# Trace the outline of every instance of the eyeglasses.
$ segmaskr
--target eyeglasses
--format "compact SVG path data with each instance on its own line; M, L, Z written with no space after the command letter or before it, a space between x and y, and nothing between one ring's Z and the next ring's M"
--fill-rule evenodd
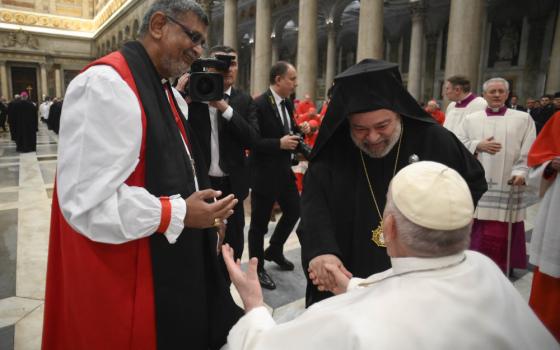
M194 31L192 31L189 29L184 25L172 17L171 16L167 16L168 19L175 24L179 26L182 30L189 38L194 45L201 45L202 48L206 48L206 43L204 38L202 34L198 32Z

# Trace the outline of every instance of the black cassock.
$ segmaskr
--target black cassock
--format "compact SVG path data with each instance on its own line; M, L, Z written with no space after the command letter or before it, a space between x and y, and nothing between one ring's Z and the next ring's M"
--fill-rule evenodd
M385 248L377 246L372 240L372 231L378 227L380 219L371 194L360 157L360 151L351 140L348 119L339 117L353 113L350 108L365 112L371 108L379 109L378 105L372 106L359 105L358 100L339 98L345 94L340 92L337 100L335 80L335 90L306 174L302 196L301 221L297 231L302 249L302 264L306 272L310 259L323 254L333 254L339 257L345 266L354 276L363 278L390 268L390 261ZM385 205L387 189L394 174L395 164L397 160L397 172L410 163L412 158L440 162L458 171L468 183L475 205L487 188L482 166L453 134L436 123L424 113L414 100L406 104L409 94L398 89L394 96L401 95L398 101L383 101L376 95L363 97L381 101L382 107L397 111L401 116L403 131L402 143L399 152L397 143L384 158L372 158L364 154L364 158L377 203L382 216ZM319 292L308 279L306 306L333 295L327 292ZM350 102L355 107L350 107L345 102Z
M23 100L14 106L15 116L15 122L17 126L16 143L18 152L31 152L36 151L38 121L37 108L31 101Z
M62 105L63 101L56 101L50 106L47 122L48 128L58 134L59 130L60 120Z

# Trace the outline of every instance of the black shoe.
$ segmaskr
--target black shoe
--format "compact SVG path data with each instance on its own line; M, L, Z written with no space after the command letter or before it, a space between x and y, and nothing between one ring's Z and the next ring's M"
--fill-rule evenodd
M287 271L291 271L294 270L294 264L285 258L282 252L275 252L272 248L271 250L269 246L264 252L264 259L268 261L272 261L276 263L276 264L280 266L281 270Z
M272 290L276 289L276 286L274 282L264 269L257 271L258 278L261 286L261 287L267 289Z

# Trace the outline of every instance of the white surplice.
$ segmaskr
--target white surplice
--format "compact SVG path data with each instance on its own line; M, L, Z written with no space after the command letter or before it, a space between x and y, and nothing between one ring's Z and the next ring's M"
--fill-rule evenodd
M534 203L528 199L526 188L522 186L514 189L513 194L508 181L513 176L523 176L526 180L528 172L527 159L528 152L536 137L536 131L533 119L525 112L508 109L503 116L487 116L486 111L475 112L466 116L458 133L458 137L473 154L479 142L491 137L502 145L502 149L494 155L484 152L478 153L478 159L481 163L485 171L486 180L488 184L488 190L479 201L475 212L474 217L483 220L494 220L504 222L518 222L525 219L525 208ZM512 208L511 214L507 207Z
M295 320L277 325L264 307L255 308L245 315L230 331L226 348L231 350L252 349L280 350L307 349L335 350L344 349L455 349L559 349L558 344L497 266L488 258L477 252L467 251L456 255L439 258L391 258L392 268L384 272L373 275L366 280L352 279L347 293L327 299L313 305ZM364 282L372 283L365 287L360 287Z
M452 132L457 135L457 132L461 125L465 116L472 113L483 110L487 107L487 103L485 99L481 97L476 97L469 103L464 107L457 107L457 102L451 102L448 106L445 113L445 120L443 126Z
M543 178L543 171L550 162L548 161L537 168L531 170L529 176L530 184L539 189L544 196L540 204L538 213L536 217L531 240L530 253L530 263L539 267L539 271L555 278L560 278L560 176L556 176L552 179L547 180Z
M124 183L138 165L142 138L142 127L140 106L137 98L127 84L113 68L103 65L97 65L90 68L73 79L66 92L61 116L58 151L57 182L57 193L62 213L69 224L77 231L95 242L118 244L148 236L156 231L160 223L162 207L159 198L152 195L145 188L129 186ZM169 227L164 234L170 243L174 243L184 228L183 222L186 211L186 202L178 195L171 198L172 209ZM178 92L173 91L183 115L187 115L188 107Z

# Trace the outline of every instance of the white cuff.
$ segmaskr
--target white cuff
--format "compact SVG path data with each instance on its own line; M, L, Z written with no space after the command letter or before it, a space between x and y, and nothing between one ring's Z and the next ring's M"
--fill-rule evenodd
M170 197L171 209L171 218L168 229L166 230L164 234L170 244L174 244L183 230L184 228L184 220L186 213L186 203L184 199L178 194Z
M229 122L233 115L233 108L230 106L228 106L226 110L222 113L222 117L226 119Z

